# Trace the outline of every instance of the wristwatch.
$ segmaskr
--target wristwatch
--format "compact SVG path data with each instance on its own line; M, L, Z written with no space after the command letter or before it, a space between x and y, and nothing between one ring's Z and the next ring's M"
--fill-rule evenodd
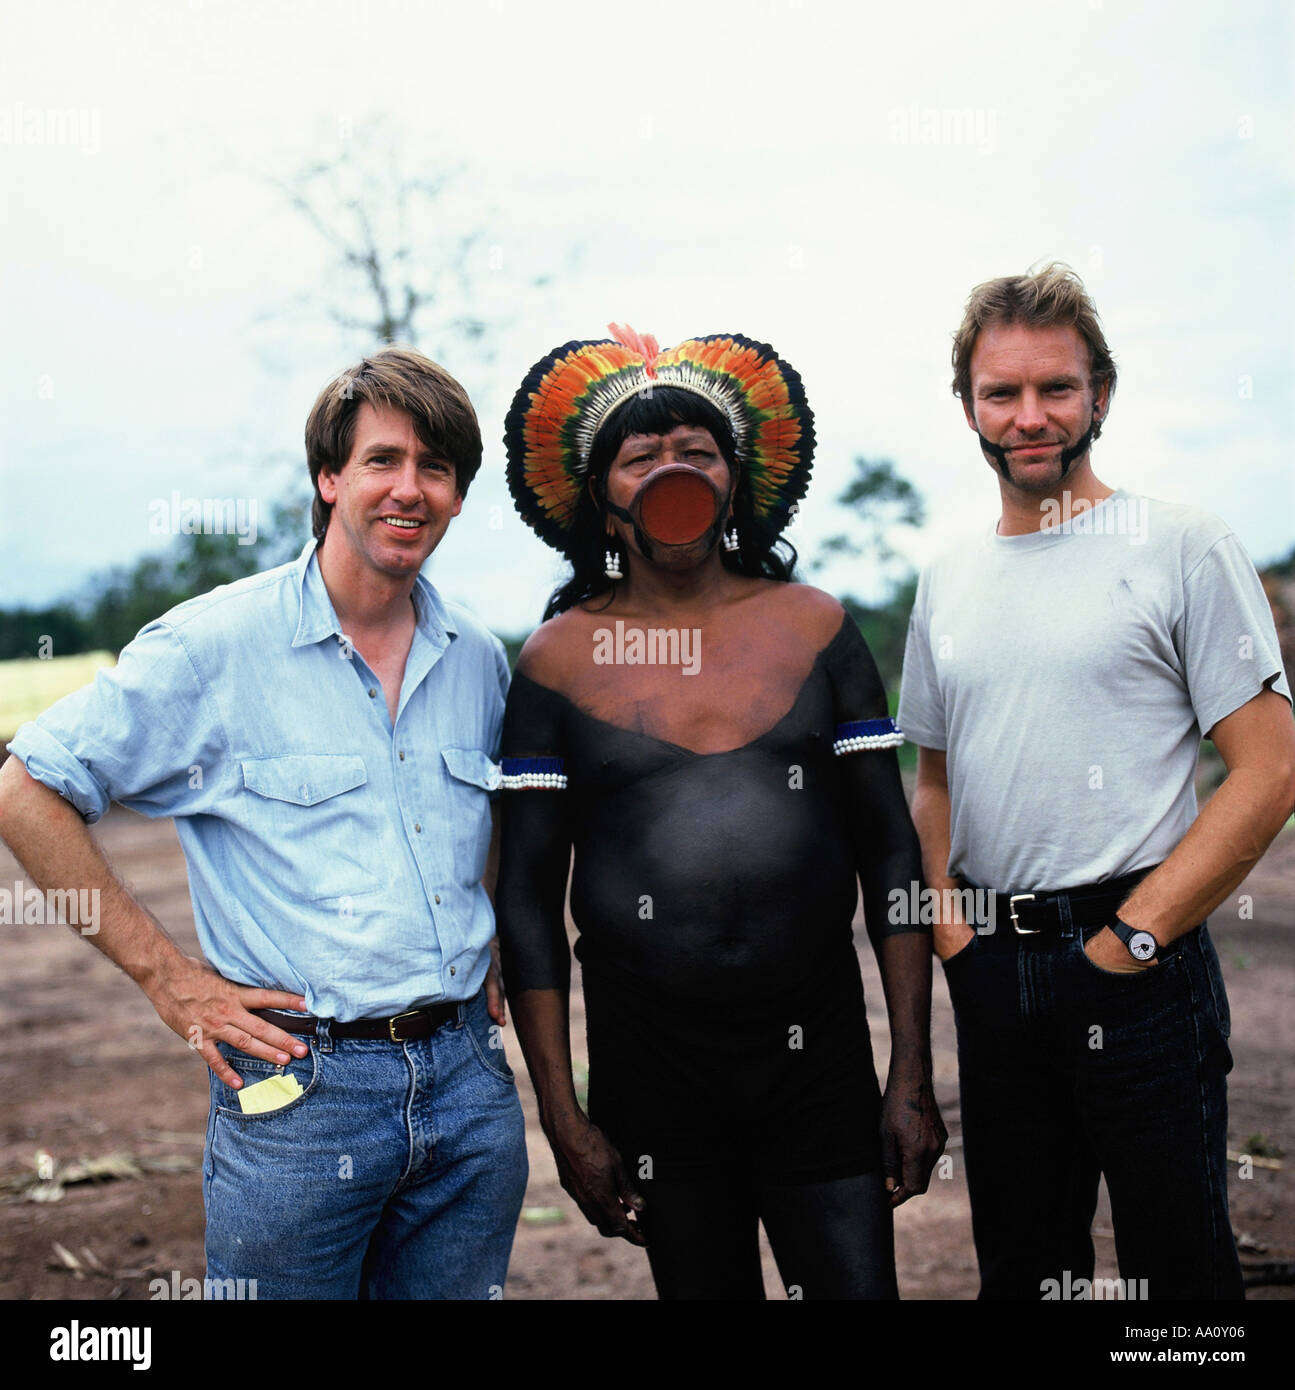
M1156 959L1159 944L1152 934L1144 930L1135 929L1116 915L1109 924L1112 931L1123 941L1131 955L1140 962L1146 962Z

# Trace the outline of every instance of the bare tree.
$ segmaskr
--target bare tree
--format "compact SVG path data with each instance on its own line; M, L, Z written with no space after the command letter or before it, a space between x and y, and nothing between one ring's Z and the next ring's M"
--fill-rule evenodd
M272 180L294 210L306 220L329 249L340 283L323 296L324 312L332 322L367 346L375 341L413 343L437 359L449 355L460 361L466 345L481 362L492 360L492 331L506 326L481 314L482 279L500 252L490 246L487 228L493 220L493 210L479 198L466 165L446 163L416 172L410 168L410 151L424 157L423 143L377 119L348 132L337 155L312 161L290 176ZM538 274L527 281L527 288L541 288L550 277ZM317 313L320 296L312 295L308 304Z

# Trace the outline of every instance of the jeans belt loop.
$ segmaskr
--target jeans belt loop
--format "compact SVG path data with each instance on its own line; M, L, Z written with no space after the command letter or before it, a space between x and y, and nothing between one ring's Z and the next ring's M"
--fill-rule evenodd
M330 1055L334 1050L334 1044L331 1034L331 1019L321 1018L316 1020L315 1031L315 1037L321 1052Z
M1062 894L1057 900L1058 911L1061 922L1060 935L1063 940L1069 940L1074 934L1075 929L1069 894Z

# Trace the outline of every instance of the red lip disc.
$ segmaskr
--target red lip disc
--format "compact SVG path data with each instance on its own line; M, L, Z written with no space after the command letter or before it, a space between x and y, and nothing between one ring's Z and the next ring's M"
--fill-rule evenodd
M700 538L715 523L717 495L708 481L699 473L682 471L662 474L658 481L649 481L645 486L640 509L640 524L648 536L659 543L671 545L688 544Z

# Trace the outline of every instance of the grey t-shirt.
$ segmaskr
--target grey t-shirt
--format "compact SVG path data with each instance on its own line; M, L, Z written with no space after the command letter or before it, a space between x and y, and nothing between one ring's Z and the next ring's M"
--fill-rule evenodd
M1119 491L1068 523L1024 536L975 535L922 574L907 638L898 721L910 743L946 752L951 804L950 874L979 886L1012 891L1056 890L1092 883L1156 864L1172 851L1195 817L1194 775L1201 735L1269 686L1291 699L1272 620L1255 568L1228 527L1206 512Z

